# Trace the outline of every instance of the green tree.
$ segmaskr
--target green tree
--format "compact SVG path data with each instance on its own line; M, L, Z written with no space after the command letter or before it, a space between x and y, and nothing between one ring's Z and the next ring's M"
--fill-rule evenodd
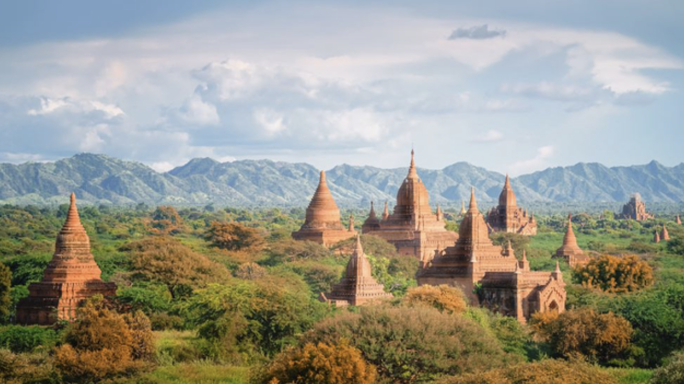
M259 230L255 228L248 227L239 223L231 222L226 223L214 221L207 231L205 238L212 243L213 246L223 249L234 251L246 250L259 251L264 247L264 239Z
M12 303L11 289L12 273L9 267L4 264L5 263L0 263L0 320L6 319L9 315L11 311Z
M640 260L637 255L616 256L605 254L596 258L592 258L587 265L577 268L574 272L573 276L575 281L587 287L600 289L606 292L613 293L621 293L637 291L645 287L652 285L654 281L652 268L647 262Z
M651 380L651 384L667 384L684 383L684 352L678 352L669 358L665 365L655 370L654 374Z
M459 288L446 285L433 286L429 285L422 285L424 286L409 288L407 293L403 301L410 305L422 304L431 306L443 312L452 313L461 313L465 311L467 307L465 296Z

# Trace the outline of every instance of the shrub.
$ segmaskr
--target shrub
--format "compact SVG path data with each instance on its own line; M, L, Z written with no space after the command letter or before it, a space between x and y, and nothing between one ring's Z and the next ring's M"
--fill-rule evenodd
M651 380L651 384L663 384L684 383L684 352L677 352L661 367L656 369Z
M418 311L412 308L400 307L376 306L378 307L360 307L360 313L343 313L331 319L327 319L317 324L313 331L304 336L304 342L334 344L341 338L349 339L352 345L362 351L365 359L376 366L381 377L396 383L406 383L425 382L445 375L484 370L503 365L509 360L495 339L469 319L440 312L436 309L425 307Z
M26 353L16 354L4 349L0 349L0 382L4 384L51 383L61 383L62 381L55 372L53 365L53 361L47 353L29 354Z
M530 324L540 338L547 342L556 356L567 358L585 358L592 362L615 365L624 365L630 356L631 348L632 327L628 321L622 317L611 313L600 313L588 308L583 309L567 311L557 316L542 314L533 314Z
M567 361L549 359L538 362L526 363L475 374L468 374L458 377L447 378L437 382L437 384L540 384L618 384L617 380L599 368L581 361Z
M268 372L269 384L291 383L295 384L317 384L321 383L332 384L371 384L375 383L376 372L374 367L366 362L359 350L349 345L347 340L343 339L335 345L320 343L316 344L306 343L302 348L293 348L282 353L272 364Z
M183 222L176 209L171 206L159 206L152 214L152 220L150 224L150 232L162 235L173 235L182 232L183 228Z
M258 264L251 262L247 263L244 263L239 266L235 272L235 277L242 279L249 280L254 280L262 278L267 274L266 270Z
M5 348L15 353L20 353L31 352L38 347L51 347L55 345L59 337L56 331L50 329L37 326L25 326L12 325L0 328L0 348Z
M446 285L433 286L429 285L409 288L403 301L410 305L421 304L425 304L436 308L442 312L453 313L461 313L465 311L467 307L464 294L459 288Z
M264 239L259 230L254 228L248 227L238 223L232 222L225 223L214 221L207 231L205 237L215 247L232 251L238 251L248 249L255 251L260 251L264 245Z
M621 257L605 254L596 258L592 258L586 266L577 268L574 273L574 277L576 281L584 286L592 288L597 288L610 293L620 293L636 291L653 284L653 270L646 262L641 260L636 255L629 255Z
M6 319L9 315L11 311L12 301L11 293L11 288L12 274L10 268L5 265L6 264L0 262L0 321Z

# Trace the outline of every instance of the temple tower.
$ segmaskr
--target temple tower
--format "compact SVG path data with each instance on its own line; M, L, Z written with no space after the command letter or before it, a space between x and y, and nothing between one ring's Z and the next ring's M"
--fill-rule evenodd
M320 300L329 302L339 307L342 306L353 305L357 306L372 303L370 302L392 298L392 294L385 292L383 285L378 283L372 276L371 266L363 250L359 236L357 236L355 249L347 265L345 275L341 281L333 287L332 292L326 295L321 293Z
M59 320L70 320L74 319L78 305L84 300L94 295L115 296L117 288L115 283L107 283L101 280L101 271L95 261L90 249L89 237L81 223L77 208L75 196L72 192L70 205L65 223L57 237L54 254L45 271L41 282L29 284L29 296L19 301L17 305L17 324L31 324L50 325Z
M664 241L669 241L670 239L669 233L664 223L663 228L661 234L661 240Z
M497 206L491 209L487 215L487 221L492 230L501 232L516 233L529 236L537 234L537 227L536 222L533 217L528 216L526 211L517 206L517 199L510 182L510 179L507 173L504 185L499 197L499 202Z
M645 203L641 199L640 193L635 193L630 199L628 203L623 206L622 212L620 216L624 219L632 219L638 221L642 221L655 218L653 214L646 212Z
M340 241L353 237L356 233L352 228L346 229L342 224L340 218L340 211L335 202L326 182L325 171L321 171L319 183L310 203L306 210L306 215L305 222L302 226L299 231L294 232L292 236L295 240L310 241L316 242L325 246L331 246Z
M573 230L572 223L572 217L569 213L568 220L568 224L566 232L564 236L562 245L556 252L555 257L564 258L570 266L583 265L589 261L589 257L584 253L577 243L576 237Z

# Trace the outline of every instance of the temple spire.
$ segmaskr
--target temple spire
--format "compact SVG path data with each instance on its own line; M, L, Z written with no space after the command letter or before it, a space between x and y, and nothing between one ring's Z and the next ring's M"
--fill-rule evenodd
M72 193L70 197L70 206L68 210L67 218L64 224L64 228L82 227L77 207L75 193Z
M385 200L383 215L383 220L386 220L389 216L388 202L386 201Z
M460 214L462 215L462 216L466 214L465 204L463 200L462 201L462 205Z
M412 179L417 179L418 177L415 165L414 155L414 151L412 148L411 153L411 159L409 171L407 177L407 178Z
M468 212L472 213L476 213L479 212L478 209L477 202L475 196L475 188L473 187L471 187L471 194L470 199L469 208Z
M572 227L572 216L570 213L568 216L568 227L565 235L563 241L563 246L577 246L576 238Z
M376 214L374 210L374 203L375 202L371 201L371 205L370 210L369 217L374 219L376 218Z

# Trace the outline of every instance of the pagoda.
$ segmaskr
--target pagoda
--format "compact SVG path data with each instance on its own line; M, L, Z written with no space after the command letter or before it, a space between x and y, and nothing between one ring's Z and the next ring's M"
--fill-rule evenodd
M664 223L663 228L661 233L661 237L660 235L662 241L669 241L670 239L669 233Z
M657 229L654 232L654 237L653 241L656 243L660 243L661 240L660 235Z
M101 281L101 271L95 261L90 249L89 237L81 223L76 204L76 197L72 192L67 218L56 240L55 252L44 273L42 280L37 283L31 283L28 288L29 296L19 301L17 305L16 319L18 324L30 324L49 325L61 320L73 320L76 315L76 310L80 303L91 296L98 294L105 296L116 296L117 284Z
M578 265L583 265L589 262L589 258L578 245L572 226L572 216L568 215L568 224L566 232L564 236L562 245L556 252L554 257L563 258L567 261L570 266L574 267Z
M536 235L537 231L537 223L533 216L528 216L527 211L517 206L516 196L510 183L510 179L507 174L502 192L500 193L498 206L491 209L487 215L487 221L492 230L499 232L515 233L528 236Z
M334 285L332 291L328 295L321 293L319 300L331 303L338 307L351 305L358 306L381 300L392 298L392 294L384 291L384 286L376 281L372 276L371 271L371 266L363 250L359 236L357 236L355 249L347 265L345 275L339 283Z
M638 221L642 221L654 218L654 215L646 211L645 204L641 199L640 193L635 193L630 199L628 203L623 206L622 212L620 216L624 219L632 219Z
M447 248L419 271L417 278L419 285L436 285L445 284L461 288L470 299L472 303L481 305L508 316L512 316L524 323L534 312L557 311L562 312L565 307L565 285L559 270L552 272L542 272L530 271L525 251L521 260L517 260L510 242L506 249L494 245L489 237L489 231L483 215L478 209L474 189L472 189L469 207L459 229L459 238L453 246Z
M680 220L680 215L677 215L676 218L676 224L681 225L682 223L681 218Z
M353 237L356 233L351 225L345 229L340 220L340 211L335 202L327 185L325 171L321 171L319 183L310 203L306 210L306 216L305 221L300 230L292 233L292 236L295 240L316 242L325 246L329 247L340 241Z
M414 152L412 149L409 171L397 193L397 202L391 215L386 202L382 219L378 222L372 207L368 218L362 228L362 233L381 237L395 246L400 254L413 256L419 259L424 264L433 258L435 254L455 242L458 237L456 233L446 229L442 212L439 206L434 214L429 204L429 198L427 190L417 173L414 157Z

